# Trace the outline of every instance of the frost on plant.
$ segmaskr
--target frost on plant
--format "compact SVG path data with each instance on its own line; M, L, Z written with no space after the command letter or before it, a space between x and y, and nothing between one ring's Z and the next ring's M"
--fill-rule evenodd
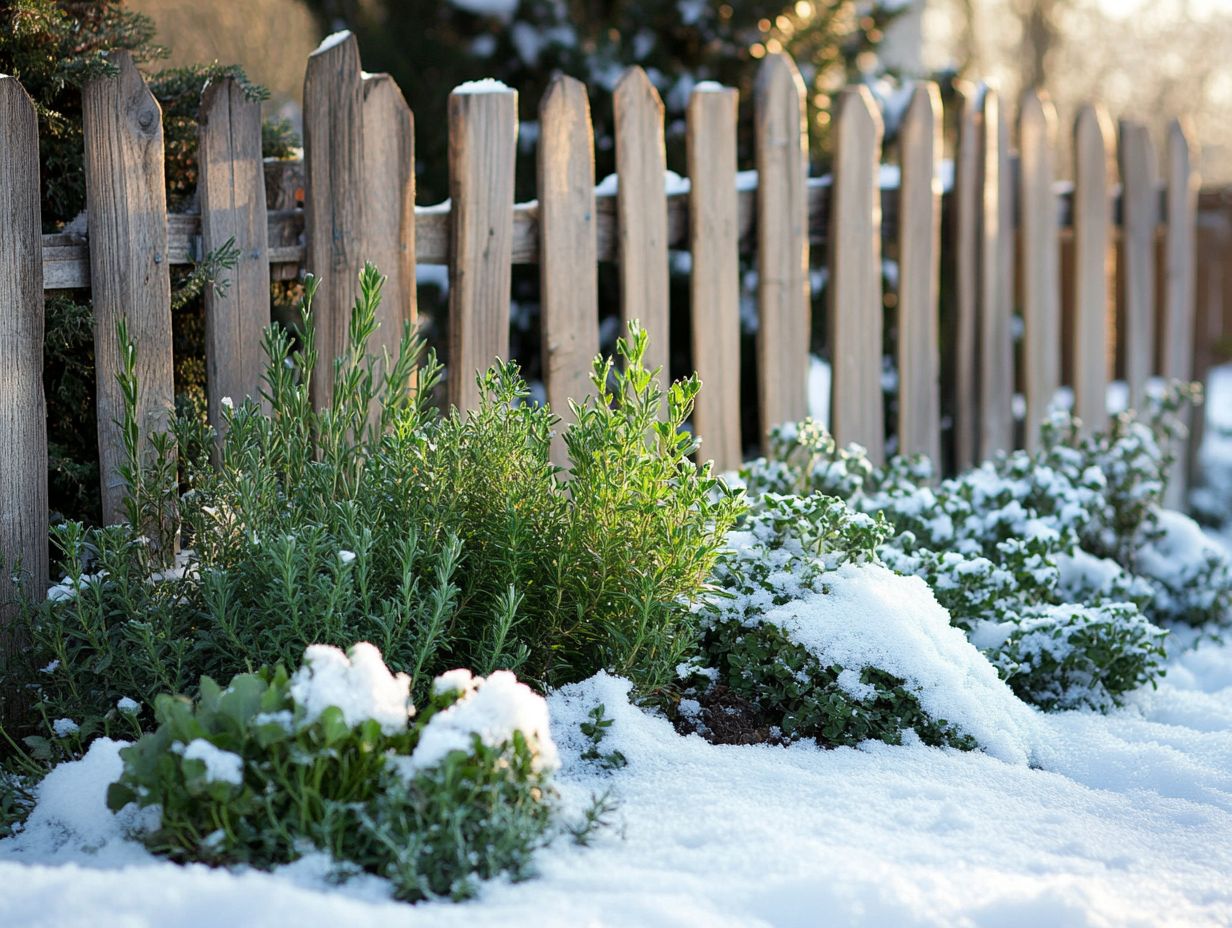
M752 462L741 474L755 507L783 493L836 495L860 512L881 515L892 528L877 553L894 570L924 578L958 627L968 631L1020 696L1048 708L1115 706L1125 692L1156 680L1162 671L1162 627L1179 622L1197 625L1225 622L1232 613L1232 572L1225 554L1206 541L1191 520L1161 508L1171 457L1166 450L1177 437L1176 411L1195 391L1175 386L1156 399L1143 417L1123 413L1103 433L1081 438L1075 421L1060 413L1044 425L1040 451L1007 453L955 478L934 484L928 461L898 459L875 469L858 446L840 450L826 431L810 420L774 431L771 459Z
M157 729L122 751L123 773L108 791L108 804L116 812L131 803L157 810L156 823L138 835L151 850L180 860L270 868L316 851L331 854L339 875L355 868L390 879L399 898L464 897L474 892L476 881L504 873L516 878L529 874L533 850L547 840L555 806L549 779L558 761L548 729L546 702L506 672L456 685L458 671L443 680L417 717L407 697L407 677L391 673L372 644L360 643L347 654L321 645L308 648L303 666L291 677L280 666L237 676L223 689L207 677L201 681L199 700L161 695L156 702Z

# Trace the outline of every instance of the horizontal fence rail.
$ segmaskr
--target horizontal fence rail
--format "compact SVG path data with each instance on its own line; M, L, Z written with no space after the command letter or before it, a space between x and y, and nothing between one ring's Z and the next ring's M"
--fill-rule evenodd
M160 112L128 57L117 53L118 76L94 78L86 88L87 212L60 232L41 236L41 263L25 248L0 247L1 313L15 314L37 339L17 349L0 339L3 360L19 366L42 336L41 304L30 292L85 288L93 290L100 399L114 393L114 325L123 318L140 337L143 425L157 429L168 410L172 353L167 273L233 239L241 258L206 304L209 417L220 425L222 397L258 396L256 334L270 319L266 282L315 273L325 280L315 304L323 362L314 379L316 403L329 402L329 360L342 342L360 262L373 259L388 276L380 320L383 340L415 321L418 265L449 267L449 401L465 409L475 403L473 373L508 351L512 264L540 265L545 386L554 408L588 388L584 368L598 347L598 261L618 264L622 317L649 326L654 365L668 360L669 251L691 252L692 360L706 384L694 420L719 468L732 468L765 437L740 434L740 257L756 275L759 422L765 427L806 413L812 253L825 254L832 429L840 443L859 442L879 461L891 450L941 454L943 396L949 398L952 465L963 466L1032 438L1060 386L1069 385L1089 430L1106 420L1106 383L1122 370L1136 399L1150 375L1203 377L1232 299L1231 273L1219 267L1232 248L1232 197L1199 202L1191 141L1177 122L1158 153L1143 129L1088 106L1066 130L1045 97L1031 92L1015 105L984 86L960 89L951 158L943 161L943 107L935 84L916 84L894 139L885 142L881 114L864 86L835 95L833 173L810 178L803 83L791 58L777 53L762 60L752 101L713 83L695 87L686 113L687 179L667 174L663 101L641 68L628 69L612 91L617 176L597 185L587 88L569 77L557 77L538 104L537 199L515 204L512 185L518 133L516 91L488 81L463 86L451 94L448 125L417 129L449 133L449 202L415 206L413 110L389 76L365 74L355 38L344 32L326 40L306 62L303 161L261 161L259 111L227 80L205 89L200 114L200 184L194 213L165 214ZM31 143L32 109L16 81L2 77L0 185L38 184L12 153ZM100 403L98 427L107 518L118 518L118 434L112 405ZM11 453L42 461L41 407L33 402L1 422ZM888 334L897 367L897 435L885 434L882 358ZM4 554L43 568L35 532L0 535ZM737 112L752 107L754 170L737 163ZM1073 131L1073 164L1058 163L1056 138ZM0 477L37 495L31 473ZM1024 398L1024 428L1015 430L1014 396Z

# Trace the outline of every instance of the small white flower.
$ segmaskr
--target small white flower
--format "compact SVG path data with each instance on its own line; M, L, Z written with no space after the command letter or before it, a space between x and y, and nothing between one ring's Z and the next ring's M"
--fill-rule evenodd
M223 396L221 399L221 404L223 408L229 411L234 410L234 402L230 396Z
M61 663L57 658L41 669L41 673L52 674L60 667Z

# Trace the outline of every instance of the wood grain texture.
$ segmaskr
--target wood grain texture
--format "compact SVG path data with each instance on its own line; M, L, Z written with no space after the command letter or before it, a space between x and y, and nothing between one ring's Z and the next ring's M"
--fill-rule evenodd
M219 287L205 287L205 342L207 377L208 418L221 439L224 427L222 399L227 396L238 405L247 397L259 400L266 359L262 346L264 329L270 324L270 274L264 164L262 160L260 103L245 99L242 88L231 78L209 85L203 94L198 123L198 192L203 252L208 253L232 240L240 255L235 267L222 273Z
M953 390L953 466L958 472L971 467L976 461L979 415L977 344L979 299L980 221L983 205L981 174L980 135L976 122L980 103L974 87L962 90L958 117L954 196L954 250L955 290L952 346L947 358Z
M1110 164L1111 132L1106 115L1095 106L1086 105L1077 114L1074 132L1075 181L1074 202L1074 287L1072 329L1067 335L1073 345L1074 412L1081 419L1084 435L1102 429L1107 421L1106 398L1109 369L1109 339L1108 324L1112 207L1110 184L1114 172Z
M558 76L550 85L539 107L538 196L540 209L542 361L549 405L563 420L552 441L553 462L564 465L567 461L562 432L572 418L568 401L580 402L593 391L589 376L594 356L599 350L594 158L593 134L586 86L573 78Z
M26 643L16 624L18 609L13 578L17 578L25 593L35 602L44 596L48 583L48 514L46 414L43 385L44 305L42 264L38 127L34 104L15 78L0 75L0 242L0 370L4 370L4 388L0 393L0 556L4 568L0 575L0 678Z
M692 254L691 296L693 364L703 384L694 411L694 430L702 437L701 459L712 459L719 471L735 470L743 461L740 427L740 341L738 207L736 193L737 152L736 147L738 91L728 88L693 90L687 109L687 158L690 181L690 246Z
M1121 197L1122 237L1118 267L1122 302L1117 308L1119 337L1123 340L1124 376L1129 388L1130 405L1137 408L1143 400L1147 381L1154 367L1155 285L1155 234L1159 218L1159 203L1156 154L1147 127L1123 120L1120 124L1118 149L1122 190Z
M324 44L309 56L304 85L304 124L306 269L321 281L313 305L318 355L312 382L312 399L319 409L331 402L334 359L345 351L350 314L358 291L358 277L365 259L363 96L358 42L349 33L342 40Z
M1007 249L1012 231L1006 224L1008 181L1006 168L1008 145L1000 110L1000 99L994 90L986 88L982 96L980 118L977 122L980 141L980 233L978 338L979 352L979 409L978 460L987 460L1000 451L1010 450L1013 443L1012 397L1014 385L1013 346L1011 323L1010 255Z
M938 85L925 81L914 88L899 134L900 188L898 239L899 278L897 308L897 353L899 368L898 453L927 455L936 465L940 462L939 306L941 183L937 172L942 156L942 110Z
M1060 294L1057 201L1053 193L1055 178L1056 114L1051 101L1037 91L1028 91L1022 98L1019 115L1019 142L1020 154L1019 199L1021 214L1022 291L1024 326L1022 355L1024 367L1023 379L1026 404L1025 441L1027 449L1034 451L1039 447L1039 427L1045 420L1060 384L1061 373Z
M663 367L665 384L670 378L667 364L670 353L670 321L668 257L668 210L664 179L666 164L664 133L664 107L659 94L641 67L633 66L624 73L615 87L613 98L617 175L615 252L620 265L622 321L625 326L637 319L650 335L645 362L649 368Z
M119 74L90 80L83 90L84 167L89 224L89 248L93 302L98 431L104 523L109 524L124 520L124 488L120 470L125 458L118 422L124 420L123 398L116 379L120 358L116 324L125 319L130 339L137 345L137 416L143 436L167 430L174 407L173 352L161 110L126 52L111 56Z
M1196 236L1199 178L1194 167L1195 155L1185 124L1175 120L1169 126L1167 141L1166 237L1165 241L1163 319L1160 334L1160 371L1164 377L1190 381L1195 375L1195 337L1200 337L1196 312L1196 279L1197 257ZM1203 417L1187 409L1185 417L1195 440L1179 443L1164 502L1172 508L1182 508L1197 459L1196 424ZM1224 279L1231 273L1226 266L1227 249L1222 255L1211 259ZM1204 350L1210 351L1211 340L1205 340ZM1216 314L1213 310L1206 314L1212 321ZM1206 369L1196 372L1205 379ZM1215 294L1216 287L1209 287L1208 292Z
M762 449L767 452L768 429L781 423L798 421L807 415L807 390L811 320L811 295L809 287L808 200L808 143L804 83L792 59L784 53L767 55L758 72L755 103L755 142L757 171L758 377Z
M475 408L478 401L477 373L487 369L496 358L508 359L514 174L517 131L517 94L507 90L479 93L452 92L449 102L449 186L452 205L448 401L463 411Z
M836 109L833 198L831 212L829 306L830 347L832 370L831 431L840 445L856 442L864 446L874 464L884 463L884 421L881 379L883 300L881 288L879 166L883 129L880 115L866 86L845 87L838 97Z
M363 227L364 260L374 263L386 278L377 319L379 327L369 343L369 353L379 357L384 352L396 360L404 327L416 323L417 303L414 206L415 188L413 129L412 113L395 81L387 73L363 76L362 92L364 179Z

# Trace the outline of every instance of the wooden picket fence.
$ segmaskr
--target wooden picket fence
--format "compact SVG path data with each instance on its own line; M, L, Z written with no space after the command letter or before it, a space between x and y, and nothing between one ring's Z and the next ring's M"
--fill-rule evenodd
M1076 411L1090 429L1103 423L1114 339L1134 398L1151 374L1188 378L1194 370L1196 184L1189 141L1178 123L1169 132L1163 182L1148 133L1125 122L1116 141L1107 117L1095 105L1081 111L1074 127L1074 184L1057 183L1056 118L1047 99L1028 93L1017 116L1018 155L1012 154L1005 103L984 87L960 99L951 173L943 162L942 105L936 85L917 85L899 130L897 173L882 168L882 119L866 87L847 87L835 99L833 173L810 178L804 85L790 57L770 54L760 65L755 97L756 183L737 178L737 91L706 84L695 88L687 110L688 190L665 189L664 105L643 70L631 67L614 89L617 192L597 194L587 88L573 78L556 78L539 104L538 200L515 205L516 91L497 86L460 87L449 98L449 203L416 207L412 112L389 76L363 74L356 40L345 33L323 43L306 64L302 210L267 188L261 153L259 108L228 81L209 87L201 100L199 209L191 215L166 215L160 110L127 55L117 54L118 76L93 80L84 94L88 234L41 235L36 123L30 100L14 79L0 77L0 362L7 386L0 394L0 547L40 584L47 578L46 442L41 380L44 290L89 286L93 296L104 515L121 518L115 324L123 318L139 347L140 415L149 429L165 425L173 396L169 266L191 262L233 238L241 256L224 292L206 292L209 416L218 422L222 398L255 395L262 366L260 331L270 322L269 280L311 271L324 280L316 303L321 363L313 378L319 399L330 394L331 360L343 344L358 271L370 259L388 275L379 337L395 344L402 322L416 319L416 264L449 265L449 400L465 409L476 401L473 373L508 352L512 263L540 266L544 368L548 399L557 410L589 389L586 375L599 343L597 261L619 262L622 315L650 329L653 365L667 360L669 248L691 251L692 360L705 385L693 422L720 468L734 468L757 437L740 434L740 254L757 255L759 420L769 425L802 417L806 412L810 316L809 249L826 248L832 429L839 442L860 442L880 461L886 446L882 398L883 246L899 263L893 290L899 376L898 451L939 455L942 373L953 381L954 464L961 467L1014 444L1013 395L1021 382L1029 441L1061 383L1072 384ZM1011 317L1017 304L1025 321L1018 378ZM943 260L953 283L942 306L939 284Z

